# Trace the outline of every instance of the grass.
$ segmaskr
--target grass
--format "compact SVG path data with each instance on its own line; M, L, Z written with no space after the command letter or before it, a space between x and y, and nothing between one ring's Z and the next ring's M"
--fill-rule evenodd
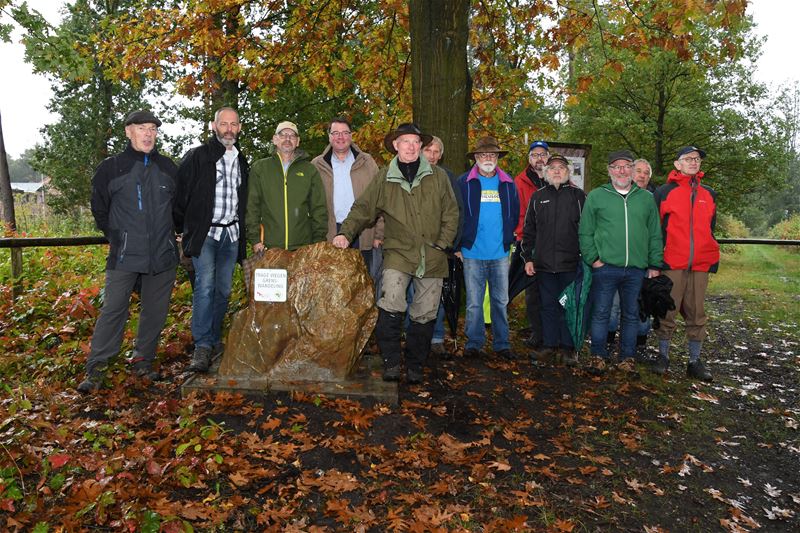
M782 247L766 245L742 245L740 253L722 255L719 272L711 276L707 293L739 297L745 301L749 310L758 310L762 321L768 324L775 322L796 322L798 318L797 308L800 302L800 250L790 251Z

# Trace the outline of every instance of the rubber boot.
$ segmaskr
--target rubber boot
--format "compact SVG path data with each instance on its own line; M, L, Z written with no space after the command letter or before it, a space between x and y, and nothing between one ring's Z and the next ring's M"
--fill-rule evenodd
M410 383L418 383L422 380L423 374L423 368L430 350L430 345L435 325L435 320L423 324L412 321L407 333L406 344L406 353L407 381Z
M379 308L379 315L375 331L375 336L377 343L382 355L384 368L383 379L386 381L395 381L399 380L400 374L401 352L401 336L404 317L405 313L391 313ZM427 342L430 344L430 337Z

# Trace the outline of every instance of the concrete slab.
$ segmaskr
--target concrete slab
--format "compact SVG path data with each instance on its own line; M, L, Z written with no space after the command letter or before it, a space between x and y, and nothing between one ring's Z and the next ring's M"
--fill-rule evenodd
M378 355L364 355L349 379L339 382L315 382L298 380L292 381L271 380L263 377L249 376L222 376L218 375L219 360L214 363L207 374L196 374L189 377L180 388L183 398L192 392L213 392L220 391L238 393L248 396L266 395L276 391L283 392L299 391L309 394L322 394L328 396L339 396L351 398L372 398L378 401L393 405L398 404L398 384L394 382L384 382L380 377L382 370L382 358Z

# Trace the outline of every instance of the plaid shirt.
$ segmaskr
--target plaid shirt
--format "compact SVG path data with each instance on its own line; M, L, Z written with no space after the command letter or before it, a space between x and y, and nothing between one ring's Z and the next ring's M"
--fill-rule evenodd
M218 241L222 238L222 230L227 230L230 241L235 242L239 239L239 226L237 222L238 197L237 190L241 182L241 177L238 159L238 150L234 147L224 154L216 163L216 182L214 206L212 217L212 224L207 235Z

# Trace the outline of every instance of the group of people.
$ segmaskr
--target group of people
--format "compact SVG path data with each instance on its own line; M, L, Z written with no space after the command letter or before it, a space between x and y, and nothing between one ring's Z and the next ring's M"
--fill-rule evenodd
M109 361L120 351L132 292L137 288L141 298L141 313L132 361L134 373L151 380L161 379L154 363L158 339L165 323L181 247L194 269L191 330L195 345L189 371L203 373L223 351L222 332L236 262L271 247L291 249L327 240L338 248L359 248L368 267L379 248L383 257L375 337L383 358L383 380L394 381L420 382L429 351L442 351L444 313L440 303L443 279L448 276L448 261L462 261L467 296L465 357L483 357L486 340L483 305L487 285L489 292L493 351L502 358L514 359L507 320L509 255L513 246L518 246L528 275L534 277L525 297L532 335L527 342L541 353L563 353L566 364L577 364L577 354L557 298L585 264L592 269L591 368L600 373L608 363L607 332L614 294L619 294L621 314L621 365L628 365L636 343L638 319L637 297L643 278L663 272L673 280L673 299L686 320L690 354L689 375L710 381L711 377L698 356L705 333L704 294L709 271L714 271L720 255L713 234L716 195L701 183L700 164L706 153L692 146L680 149L667 183L653 193L633 182L634 157L627 151L612 152L608 164L610 182L587 195L569 181L571 163L540 140L529 146L529 165L514 179L498 165L506 153L494 137L482 137L468 154L475 164L459 178L439 164L445 143L409 122L386 134L383 145L394 156L383 169L352 141L352 123L340 116L328 123L329 146L313 160L300 148L300 133L294 122L279 122L273 137L276 155L251 163L239 150L240 118L235 109L225 106L215 113L209 141L188 151L178 166L157 151L155 141L161 121L150 111L134 111L125 120L126 150L101 162L92 180L92 214L109 242L103 305L92 338L85 379L77 389L87 394L101 387ZM675 312L658 329L660 359L657 367L666 371Z

